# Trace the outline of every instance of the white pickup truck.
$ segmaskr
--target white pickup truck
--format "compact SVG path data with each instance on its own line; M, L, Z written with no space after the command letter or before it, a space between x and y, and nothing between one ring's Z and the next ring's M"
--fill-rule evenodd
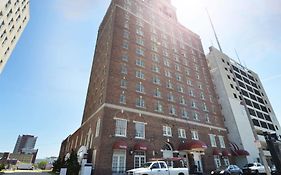
M151 161L153 162L148 162L146 163L140 168L129 170L127 171L127 175L189 175L189 169L187 168L176 168L168 167L166 163L167 162L161 161Z
M246 164L243 168L243 170L242 168L244 174L265 174L266 172L265 167L260 163L248 163L250 164ZM270 171L270 168L269 169Z

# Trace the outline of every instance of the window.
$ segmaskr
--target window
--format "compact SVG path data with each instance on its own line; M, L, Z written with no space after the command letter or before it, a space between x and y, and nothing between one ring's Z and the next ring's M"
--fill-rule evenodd
M124 40L123 43L122 47L125 49L128 49L129 45L128 41Z
M159 89L160 88L156 88L154 91L154 96L160 98L161 98L161 93Z
M136 152L138 153L134 155L134 168L139 168L143 166L143 165L146 161L146 157L144 152Z
M144 41L142 37L137 37L136 39L136 43L140 45L144 46Z
M123 54L121 58L122 60L123 61L124 61L128 62L128 55L124 54L124 56Z
M167 136L171 137L172 135L171 127L167 126L163 126L163 136Z
M115 174L124 174L126 171L126 150L114 150L112 158L112 173Z
M168 80L167 84L166 82L167 88L172 89L173 89L173 84L172 86L171 80Z
M175 64L175 68L177 71L181 71L180 68L179 64Z
M127 66L124 64L122 64L121 67L121 73L123 74L127 74L128 72Z
M158 73L160 72L160 70L159 66L158 66L154 64L152 66L152 71Z
M145 67L145 64L143 60L141 59L137 59L136 61L136 65L141 67Z
M137 27L136 32L138 35L143 36L144 34L141 27Z
M197 112L193 112L193 119L199 121L200 119L199 118L199 114Z
M188 113L186 109L187 108L181 108L181 114L183 118L188 118Z
M180 104L185 105L186 105L186 101L184 97L182 96L179 98Z
M129 21L127 19L124 23L124 28L129 29Z
M138 82L140 83L137 83L136 87L136 91L140 93L145 93L143 84L141 83L143 82Z
M121 83L120 87L122 88L125 88L126 90L127 86L127 80L123 79L121 79L120 85Z
M153 50L151 51L158 52L158 48L156 44L154 43L152 43L151 49Z
M136 50L136 54L139 56L144 56L144 49L140 47L137 47Z
M163 112L163 106L160 101L157 101L155 105L155 111L159 112Z
M170 63L169 60L164 58L164 65L168 67L170 67Z
M186 134L185 129L183 129L179 128L178 131L178 137L181 138L186 138Z
M215 136L214 134L209 134L211 145L213 147L217 147Z
M156 84L161 85L160 78L157 76L153 76L153 83Z
M143 72L141 70L137 70L136 73L136 77L141 79L145 79L143 78L145 77Z
M99 117L96 124L96 128L95 137L98 137L99 136L100 128L100 119Z
M182 81L182 76L181 75L176 73L175 76L176 74L176 78L178 81Z
M194 92L191 88L189 91L189 95L193 97L195 97Z
M123 38L128 39L129 39L129 31L125 30L123 32Z
M138 18L137 17L136 24L138 26L143 27L144 24L142 20Z
M145 123L137 122L135 124L135 138L145 138Z
M191 131L191 134L192 140L199 140L199 138L198 131L193 131L195 130Z
M230 164L229 159L227 158L222 159L224 160L224 164L225 166L229 166ZM235 169L236 169L240 168L235 166L234 165Z
M140 97L136 99L136 107L145 108L145 102L143 98L142 97L141 95Z
M211 123L210 118L208 114L205 115L205 120L207 123Z
M216 167L217 168L221 167L221 163L220 159L218 155L215 155L214 158L215 163Z
M225 148L225 146L224 137L219 135L218 137L219 139L220 146L221 148Z
M171 72L169 70L165 70L165 76L171 78L172 78Z
M193 108L197 108L196 102L193 100L191 102L191 107Z
M167 95L168 99L168 101L170 101L174 102L174 97L172 93L173 92L169 92Z
M177 88L178 92L184 93L183 86L179 84L178 86L177 84Z
M115 134L115 136L121 136L126 137L127 125L127 120L123 119L116 119Z
M203 103L203 111L208 112L208 108L206 104L207 103Z
M152 54L152 61L160 63L159 62L159 56L156 54Z
M205 97L203 92L200 93L200 98L203 100L205 100Z
M169 107L169 114L174 115L176 115L176 110L174 106L172 105L170 106Z

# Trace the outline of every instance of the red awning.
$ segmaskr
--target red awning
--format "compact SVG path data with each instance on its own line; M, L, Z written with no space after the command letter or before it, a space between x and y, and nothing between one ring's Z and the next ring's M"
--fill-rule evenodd
M207 147L207 146L203 141L197 140L192 140L192 141L180 144L179 149L180 150L189 150L200 151L204 151Z
M134 146L134 150L138 150L145 151L147 150L147 146L143 143L136 143Z
M245 150L241 149L237 150L236 149L236 153L239 155L237 156L248 156L249 154L249 152Z
M213 155L218 155L219 156L223 154L218 150L219 149L214 148L213 151Z
M227 151L229 150L225 150L223 151L222 152L222 156L226 157L230 157L232 155L231 152Z
M113 145L113 149L127 149L127 147L128 147L126 142L124 141L116 141Z

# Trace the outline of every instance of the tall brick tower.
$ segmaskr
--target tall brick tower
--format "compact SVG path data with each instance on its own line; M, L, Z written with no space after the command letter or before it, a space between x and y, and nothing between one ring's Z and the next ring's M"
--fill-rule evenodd
M63 157L72 150L77 150L82 146L87 147L89 155L88 160L94 167L94 173L106 175L117 174L124 174L126 170L139 167L145 162L153 158L164 158L181 157L185 160L191 171L207 172L221 165L227 165L232 161L222 117L202 47L200 37L178 23L175 9L171 4L170 0L113 0L100 26L96 46L92 69L81 127L74 133L65 139L61 146L60 156Z

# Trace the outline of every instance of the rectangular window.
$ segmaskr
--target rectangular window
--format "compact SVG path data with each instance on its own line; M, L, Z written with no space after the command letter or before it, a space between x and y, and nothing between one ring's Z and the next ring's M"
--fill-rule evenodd
M158 66L154 64L152 66L152 71L158 73L160 72L160 70L159 66Z
M213 147L217 147L215 136L214 134L209 134L211 145Z
M225 148L225 146L224 137L219 135L218 137L219 139L220 146L221 148Z
M198 131L193 131L195 130L191 131L191 134L192 140L199 140L199 138Z
M116 119L115 134L115 136L121 136L126 137L127 125L127 120L123 119Z
M160 101L157 101L155 105L155 111L158 112L163 112L163 107Z
M126 173L126 151L124 150L116 150L113 152L112 161L112 173L115 174L122 174Z
M98 137L99 136L100 128L100 117L97 121L96 128L95 137Z
M120 86L121 88L125 88L126 90L127 86L127 80L123 79L121 79Z
M136 54L139 56L144 56L144 50L142 48L138 47L137 49L136 47Z
M123 74L127 74L127 69L126 65L121 65L121 73Z
M145 64L143 60L141 59L137 59L136 61L136 65L141 67L145 67Z
M136 39L136 43L140 45L144 46L144 41L142 37L137 37Z
M171 127L167 126L163 126L163 136L167 136L171 137L172 135Z
M145 124L140 122L136 122L135 125L135 138L145 138Z
M143 165L146 161L146 157L144 152L140 152L134 156L134 168L139 168L143 166Z
M142 79L146 78L145 77L144 74L141 70L137 70L136 73L136 77Z
M186 138L186 134L185 129L180 129L182 128L178 129L178 137L181 138Z
M220 157L216 155L215 154L214 159L216 167L217 168L221 167L221 164Z
M145 102L143 98L142 97L141 95L140 97L136 99L136 107L145 108Z

